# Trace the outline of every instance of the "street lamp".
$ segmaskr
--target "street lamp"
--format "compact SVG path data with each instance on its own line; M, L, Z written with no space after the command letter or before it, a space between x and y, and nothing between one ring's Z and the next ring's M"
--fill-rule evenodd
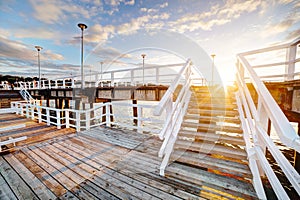
M211 54L212 60L213 60L212 65L212 87L214 84L214 59L216 55L215 54Z
M101 83L102 81L102 76L103 70L102 72L102 67L104 63L103 61L100 62L101 66L101 70L100 68L101 72Z
M81 38L81 89L85 88L82 86L84 86L83 83L84 76L83 72L84 74L83 67L83 33L84 29L87 29L87 25L83 24L84 23L79 23L78 26L81 30L82 31Z
M143 54L141 55L143 59L143 86L144 84L144 60L146 56L146 54Z
M38 70L39 81L38 84L39 82L38 86L40 90L40 86L41 82L40 84L41 78L40 63L40 52L43 48L40 46L35 46L36 50L37 48L38 56Z

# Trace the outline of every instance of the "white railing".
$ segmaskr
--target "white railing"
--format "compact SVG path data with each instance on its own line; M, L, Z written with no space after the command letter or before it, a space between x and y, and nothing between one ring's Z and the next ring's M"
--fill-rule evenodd
M19 92L21 96L22 96L25 101L30 102L34 102L35 101L25 88L21 83L20 86L20 91Z
M180 71L175 79L168 89L158 105L154 111L154 115L161 115L164 110L166 111L166 121L163 128L160 133L159 136L161 140L164 140L159 152L159 157L163 157L163 159L160 168L160 175L164 176L164 172L166 167L167 166L176 141L178 133L186 111L188 106L191 95L190 87L191 83L192 68L192 64L189 59L184 66ZM173 99L174 95L176 89L179 89L178 95L176 99L175 103L173 103Z
M281 152L267 132L269 119L273 127L281 142L289 148L300 152L300 138L293 128L284 114L254 69L246 57L253 54L262 53L266 51L270 51L274 49L278 50L281 48L288 49L288 60L284 63L288 64L286 71L289 73L284 74L285 80L293 80L294 78L295 63L298 62L295 58L295 47L299 44L299 40L292 42L292 43L244 53L238 55L237 71L237 75L236 79L239 90L236 97L244 134L244 138L246 143L246 148L249 159L249 165L253 175L253 184L259 198L266 199L266 196L261 181L260 177L266 175L275 193L279 199L290 199L273 171L265 155L266 147L272 155L281 169L296 191L300 196L300 175ZM253 85L258 96L257 106L256 106L247 86L248 81ZM268 66L273 66L272 64L268 64Z
M170 85L173 79L177 76L178 72L184 64L180 63L179 64L161 65L157 65L144 67L144 77L142 74L143 68L141 67L125 69L106 71L102 73L94 73L86 74L84 79L84 87L102 87L125 86L130 86L153 85ZM53 80L46 80L27 82L22 82L20 81L15 83L15 89L20 89L21 85L26 89L43 89L74 88L81 88L81 76L72 76L70 77L64 77ZM197 78L198 85L202 85L206 84L206 80L203 78Z
M37 120L39 123L44 122L48 125L53 125L60 129L63 127L70 128L74 128L78 131L86 130L90 130L91 128L103 125L108 126L115 126L124 127L137 130L140 132L146 131L151 132L154 134L157 134L161 128L156 124L163 124L163 121L159 119L155 119L148 115L152 111L148 111L146 117L143 113L144 110L148 109L152 110L156 105L132 104L125 103L119 102L109 102L98 105L94 108L89 109L85 110L65 109L59 109L45 106L41 106L43 100L36 100L33 102L22 101L16 102L11 102L11 107L14 112L19 115L24 116L33 120ZM116 110L120 107L126 107L130 109L137 108L137 116L114 114L111 110ZM144 123L151 123L156 125L148 127L144 126ZM130 119L133 122L134 118L138 122L136 123L129 123ZM123 119L123 121L119 119Z
M246 52L239 54L239 57L246 59L250 66L263 81L268 81L272 82L277 81L288 81L293 80L300 79L300 56L297 52L297 47L300 42L300 37L290 43L289 43L260 49ZM245 75L245 79L248 81L251 77Z

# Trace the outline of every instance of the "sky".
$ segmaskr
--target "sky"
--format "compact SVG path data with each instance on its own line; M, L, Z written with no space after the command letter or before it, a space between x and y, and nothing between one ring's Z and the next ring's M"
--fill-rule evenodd
M215 54L214 62L218 73L226 80L232 80L234 76L236 54L242 52L290 41L300 36L300 1L296 0L176 0L169 1L161 0L9 0L0 0L0 18L2 26L0 28L0 74L5 75L30 76L38 76L38 70L36 45L43 47L40 53L42 77L53 78L80 74L81 42L81 31L76 24L83 23L89 27L84 31L84 73L95 73L100 71L100 62L103 62L103 71L125 68L141 67L142 63L141 54L146 54L144 66L181 63L189 58L196 59L195 63L199 65L207 65L204 69L204 75L209 77L212 59L210 55ZM202 63L201 59L208 61Z

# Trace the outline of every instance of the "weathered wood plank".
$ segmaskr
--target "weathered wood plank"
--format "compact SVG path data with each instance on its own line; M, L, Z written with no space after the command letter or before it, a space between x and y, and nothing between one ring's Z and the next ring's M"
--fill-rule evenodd
M30 158L25 154L23 152L19 152L13 155L30 171L42 182L43 182L45 186L49 188L56 196L61 196L67 193L67 189L64 187L55 179L50 175L42 168Z
M208 155L204 154L186 151L177 151L172 154L172 156L170 160L175 161L181 163L185 163L192 166L200 167L209 169L210 171L214 171L214 173L219 173L219 174L223 173L234 178L241 180L249 181L252 180L252 175L248 165L221 159L212 157Z
M59 160L62 164L66 166L73 171L84 178L85 180L84 182L80 183L80 187L81 187L88 191L92 194L97 194L96 197L102 199L116 199L116 197L104 190L99 186L93 183L92 180L97 169L94 168L85 163L78 159L73 157L62 150L55 147L51 145L50 145L40 149L42 150L46 153L53 156L57 160Z
M11 189L4 179L1 173L0 174L0 199L7 200L17 200L17 197L16 197Z
M14 169L22 178L37 196L41 199L55 199L56 197L53 192L46 187L41 181L24 166L14 155L10 154L5 156L4 157L4 158Z
M222 192L229 193L240 197L247 198L256 198L256 194L251 184L230 178L231 177L221 176L205 171L176 163L173 163L167 168L165 173L169 176L175 177L184 181L199 185L204 185L215 190L219 190Z
M212 143L200 143L182 140L177 140L175 145L174 149L180 149L187 150L187 149L198 152L205 153L214 154L232 158L232 159L243 160L247 161L247 155L244 149L234 148L230 146L222 146L218 144Z
M45 169L47 169L48 173L54 177L63 185L69 190L76 196L83 199L97 199L97 198L88 192L83 189L79 187L79 184L83 182L85 179L81 177L72 171L68 169L60 163L43 152L39 149L37 148L29 147L30 151L26 152L28 153Z
M122 182L127 183L127 185L123 186L127 189L124 190L128 190L127 188L131 189L130 190L130 193L134 191L136 195L140 195L137 197L148 198L144 196L146 195L141 196L141 192L143 191L149 194L150 194L160 197L158 198L169 199L172 197L172 199L176 199L175 197L166 193L163 193L157 189L152 187L149 187L148 185L135 180L116 171L105 167L94 162L88 162L86 161L82 164L84 165L85 163L88 164L94 168L95 169L89 172L89 173L93 172L96 169L100 169L101 173L101 178L105 175L101 172L103 172L108 175L105 177L110 179L108 180L112 180L112 176L114 181L117 181L114 179L117 179ZM62 149L62 150L69 151L69 153L73 155L73 159L69 156L65 154L64 153L64 157L67 157L67 160L73 160L73 164L79 161L74 158L80 158L80 155L76 154L74 156L74 151L72 150L70 151L66 149ZM81 166L84 168L81 170L85 170L90 168L86 166ZM52 149L52 150L57 152L52 152L58 154L59 152L58 150ZM135 188L139 189L140 190L140 194L137 193ZM127 165L130 164L135 165L135 163L127 163ZM99 174L99 170L98 172L95 174ZM111 181L108 182L111 183ZM85 158L87 157L82 157Z
M0 166L1 174L4 178L7 183L19 200L20 199L25 199L23 200L30 199L38 199L38 197L33 193L29 187L21 178L18 174L3 158L4 157L0 157Z
M94 173L92 180L96 185L102 186L102 188L115 196L116 196L122 199L136 199L131 193L125 190L124 183L108 182L104 177L103 172L99 171L101 172ZM81 150L74 151L74 149L70 149L61 147L65 152L83 162L92 166L96 169L100 169L103 168L103 162L101 163L97 163L94 161L100 161L100 159L93 158L92 160L87 157L91 156L91 155L85 151L79 151Z

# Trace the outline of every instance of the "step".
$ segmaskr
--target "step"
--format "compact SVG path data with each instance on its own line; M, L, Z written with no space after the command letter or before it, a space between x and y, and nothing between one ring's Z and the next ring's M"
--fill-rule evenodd
M214 133L200 132L185 130L180 130L178 134L178 137L181 138L187 138L199 141L199 140L211 142L217 142L230 144L234 145L238 145L245 146L245 143L243 137L240 135L232 136L234 135L228 135L220 133Z
M165 172L166 176L169 178L179 179L190 184L195 186L195 187L199 186L204 189L207 193L211 193L213 195L209 195L211 199L257 199L256 193L251 183L239 180L234 179L230 177L221 175L215 174L206 170L201 169L175 162L168 166ZM201 191L200 194L201 195L203 191ZM223 196L225 198L219 198Z
M190 101L188 108L197 108L209 110L236 110L237 108L238 107L234 104L220 104L204 103L200 103L196 101Z
M192 128L196 128L198 131L207 132L212 132L219 131L235 133L243 133L242 129L239 127L230 126L220 125L212 124L214 123L208 124L199 123L191 122L187 122L185 120L182 124L182 127Z
M196 120L202 123L220 122L221 122L237 124L240 124L240 121L238 117L222 117L206 116L202 116L198 114L189 114L187 113L184 118L184 120Z
M171 160L179 163L183 163L192 166L203 168L216 174L226 174L226 175L236 179L241 180L248 182L250 182L252 178L252 174L247 164L234 162L228 160L224 160L212 157L206 154L204 154L196 152L178 150L172 154Z
M174 147L174 151L179 149L182 150L186 150L207 154L217 156L217 157L231 160L235 160L237 162L246 162L247 160L247 155L244 149L241 149L241 147L236 146L217 143L214 143L206 141L204 142L185 140L179 138L176 142Z
M197 109L188 109L187 112L189 114L200 114L202 116L219 116L234 117L238 116L238 111L232 111L216 110L209 110L199 109L195 108Z

